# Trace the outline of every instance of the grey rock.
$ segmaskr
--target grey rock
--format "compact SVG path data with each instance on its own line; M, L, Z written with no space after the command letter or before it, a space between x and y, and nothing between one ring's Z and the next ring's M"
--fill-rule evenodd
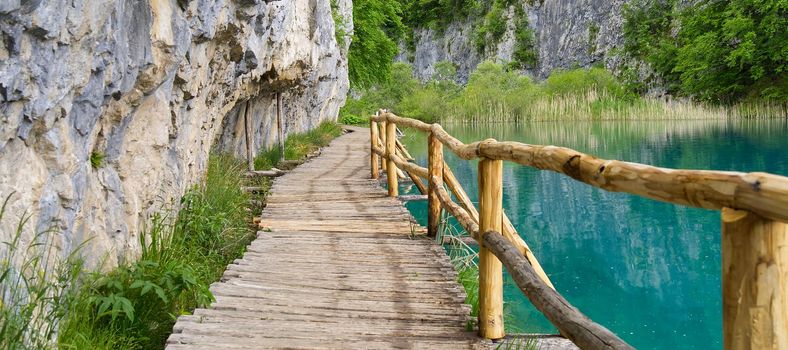
M535 49L538 55L538 63L536 67L522 73L544 79L555 69L566 69L576 67L589 67L595 64L602 64L614 70L620 67L623 62L614 50L623 46L623 36L622 32L623 20L622 7L630 0L554 0L534 1L532 5L520 0L514 6L522 6L535 37ZM470 74L480 62L487 59L507 62L511 60L515 45L514 33L515 25L514 7L510 7L504 13L507 19L507 29L500 42L490 45L484 53L478 53L473 43L477 23L475 18L460 18L449 24L442 34L430 29L418 29L414 30L415 52L400 54L397 59L401 61L410 61L413 65L416 76L423 80L430 78L434 72L435 64L441 61L449 61L456 64L459 82L466 82ZM596 37L592 38L589 31L592 26L599 28Z
M245 134L237 132L240 106L250 102L255 131L254 148L270 147L276 140L275 95L282 93L286 132L303 132L324 120L335 120L348 88L346 59L349 40L342 47L336 42L329 0L291 1L233 0L154 1L142 0L21 0L7 0L0 2L0 197L16 192L3 220L20 217L25 211L32 214L28 238L37 230L57 228L58 246L65 255L88 239L87 254L92 262L106 261L105 269L139 254L139 237L155 211L177 208L181 195L202 177L211 151L229 151L245 157ZM351 0L339 0L340 9L352 29ZM97 170L88 163L92 152L104 154L104 162ZM11 222L1 222L0 241L9 239Z

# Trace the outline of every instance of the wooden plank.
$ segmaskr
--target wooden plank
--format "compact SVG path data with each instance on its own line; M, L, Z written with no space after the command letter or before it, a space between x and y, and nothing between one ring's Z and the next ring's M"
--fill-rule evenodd
M365 144L373 145L369 130L363 129L344 135L336 140L317 157L274 180L266 207L259 220L273 231L259 233L242 258L229 265L220 281L210 287L217 300L209 308L194 310L194 316L180 316L167 345L172 349L321 348L404 348L445 349L486 347L490 344L465 331L470 312L469 306L464 304L465 292L456 282L457 274L441 246L423 238L425 228L418 226L398 199L389 197L376 181L368 179L372 151ZM405 160L408 152L396 148Z

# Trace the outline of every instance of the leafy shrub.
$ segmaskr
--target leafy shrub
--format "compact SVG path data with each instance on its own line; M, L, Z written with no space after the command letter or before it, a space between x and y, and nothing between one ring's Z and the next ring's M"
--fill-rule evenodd
M353 36L348 55L349 77L352 87L367 88L376 83L384 82L390 79L391 65L398 50L396 41L401 37L404 29L400 17L400 6L398 2L385 0L355 0L353 4L353 17L354 25Z
M369 123L369 118L367 117L362 117L355 115L350 114L340 115L339 121L341 124L350 125L365 125Z

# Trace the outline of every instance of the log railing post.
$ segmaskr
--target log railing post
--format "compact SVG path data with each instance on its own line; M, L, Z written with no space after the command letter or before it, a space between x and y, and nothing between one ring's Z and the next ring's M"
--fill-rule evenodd
M387 122L386 127L385 147L387 156L386 163L388 190L389 197L398 197L398 177L396 165L392 159L392 155L396 155L396 142L397 138L396 131L396 124L392 122Z
M443 186L443 166L444 162L443 153L443 145L431 132L428 137L428 166L429 178L438 180L437 182L429 181L428 194L428 235L431 237L437 237L441 216L441 204L437 194L436 189Z
M379 134L381 145L380 145L385 151L386 147L387 123L386 121L382 121L378 124L379 126ZM387 172L387 162L385 158L381 160L381 164L382 170Z
M378 179L379 175L379 157L375 150L378 146L379 139L378 132L378 127L377 122L370 120L370 155L371 175L372 179Z
M725 350L758 349L788 349L788 224L767 219L747 211L724 208L722 212L722 281L723 303L723 334Z
M491 231L500 232L503 226L502 191L502 161L482 158L479 163L478 168L480 228L479 271L479 336L488 339L499 339L505 337L503 318L503 278L502 263L492 252L484 246L483 241L484 234Z

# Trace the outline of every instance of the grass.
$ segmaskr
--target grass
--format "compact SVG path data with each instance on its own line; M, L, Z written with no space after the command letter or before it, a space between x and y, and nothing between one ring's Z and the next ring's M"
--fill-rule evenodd
M31 215L25 214L15 223L9 223L6 214L7 207L14 194L6 196L0 211L0 225L11 228L13 233L9 241L5 241L0 249L0 349L44 349L53 348L56 341L58 323L68 311L74 295L71 291L71 287L76 281L82 269L82 262L74 254L56 262L56 253L54 246L55 231L45 230L34 235L28 243L24 241L25 228L30 222Z
M104 161L105 157L106 156L102 153L96 152L92 152L90 156L89 161L92 167L96 169L100 168Z
M62 321L58 343L61 349L110 349L129 348L143 349L162 348L177 317L194 309L211 303L214 299L208 289L211 283L219 279L227 264L241 255L253 237L248 210L251 197L241 189L245 176L244 164L229 155L212 155L204 180L185 194L178 206L180 210L166 209L155 215L140 239L141 255L137 261L124 264L107 273L90 273L82 279L69 312Z
M269 149L260 151L254 161L255 169L260 170L267 170L277 166L280 160L303 160L310 154L326 146L335 138L342 134L342 129L340 125L334 122L327 121L322 123L315 128L307 132L288 135L285 142L284 153L284 158L282 158L280 150L276 147Z
M364 92L361 98L356 100L351 98L341 111L341 115L369 115L379 108L387 108L402 116L414 118L429 122L436 121L462 123L553 121L638 120L670 120L784 117L788 112L788 104L784 101L764 101L743 103L731 106L710 104L683 100L661 99L641 96L633 92L631 87L603 68L599 67L555 71L544 81L536 82L511 70L509 65L488 61L478 65L465 86L456 85L450 78L436 79L423 84L411 76L413 70L400 64L395 66L398 79L396 84L384 84Z

